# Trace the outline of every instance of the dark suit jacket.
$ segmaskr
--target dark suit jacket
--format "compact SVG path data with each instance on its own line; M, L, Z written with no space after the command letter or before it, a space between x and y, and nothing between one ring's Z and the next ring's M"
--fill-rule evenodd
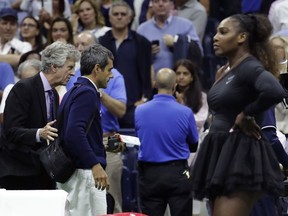
M44 141L40 143L36 143L36 135L37 129L44 127L47 123L47 112L44 88L39 72L38 74L28 79L22 80L15 84L7 98L4 113L4 122L1 140L0 161L0 177L11 175L14 176L23 176L38 175L45 171L44 170L40 162L38 154L46 145ZM56 91L54 91L55 99L55 111L57 111L59 102L59 97Z

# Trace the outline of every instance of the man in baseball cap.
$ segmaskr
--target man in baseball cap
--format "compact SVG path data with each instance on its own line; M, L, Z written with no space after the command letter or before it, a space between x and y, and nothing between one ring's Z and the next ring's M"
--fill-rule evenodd
M3 8L0 12L0 18L3 19L1 18L6 19L10 19L8 18L18 20L18 18L17 11L11 8Z
M16 34L18 29L18 20L17 11L11 8L3 8L0 12L0 62L5 62L10 64L15 67L17 66L21 55L31 50L32 49L31 44L27 42L23 42L16 38Z

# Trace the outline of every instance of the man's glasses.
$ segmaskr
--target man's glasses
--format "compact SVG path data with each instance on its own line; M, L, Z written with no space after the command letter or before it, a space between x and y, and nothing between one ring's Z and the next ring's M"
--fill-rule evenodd
M23 27L33 28L37 26L33 24L28 23L30 24L24 23L20 25L22 26L21 27L25 28Z

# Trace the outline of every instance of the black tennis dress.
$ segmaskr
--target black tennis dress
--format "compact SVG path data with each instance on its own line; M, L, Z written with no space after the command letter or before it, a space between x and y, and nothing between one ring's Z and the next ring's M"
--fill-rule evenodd
M286 93L278 81L273 76L270 72L266 71L260 62L255 58L251 56L245 59L237 66L225 75L213 85L208 94L208 103L213 115L213 119L207 135L200 146L199 152L192 171L194 197L201 200L205 197L214 200L217 196L226 195L237 190L262 191L271 194L281 194L283 190L283 181L284 177L280 170L278 162L271 145L263 136L260 140L244 135L239 129L229 132L233 125L238 114L244 111L246 116L254 116L259 125L261 122L263 112L271 106L281 101Z

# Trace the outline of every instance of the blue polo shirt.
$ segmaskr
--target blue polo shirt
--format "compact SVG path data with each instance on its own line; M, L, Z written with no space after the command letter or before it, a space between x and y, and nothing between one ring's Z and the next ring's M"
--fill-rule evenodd
M14 84L15 83L14 78L14 73L12 68L10 64L4 62L0 62L1 73L0 74L0 90L3 91L7 85L12 84Z
M139 148L138 159L144 162L166 162L176 160L187 160L190 154L189 145L195 145L198 141L198 135L197 128L193 113L190 108L178 103L172 95L159 94L154 96L152 100L137 107L135 111L135 127L138 138L139 137L141 144Z
M126 104L127 99L126 96L126 92L124 79L122 75L115 69L112 69L113 77L113 78L109 80L108 85L106 89L103 89L103 93L104 92L113 98L122 102ZM119 125L117 116L114 115L109 112L105 106L101 103L102 122L103 132L115 132L119 131L120 126Z

